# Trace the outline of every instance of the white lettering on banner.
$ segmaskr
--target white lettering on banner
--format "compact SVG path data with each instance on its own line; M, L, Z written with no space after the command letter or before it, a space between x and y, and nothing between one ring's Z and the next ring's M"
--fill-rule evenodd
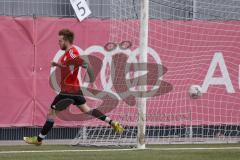
M118 53L124 54L128 56L127 63L131 64L132 63L138 63L137 57L139 54L139 50L138 48L132 51L129 49L123 50L118 47L114 50L110 52L105 50L102 46L95 45L88 47L84 52L79 46L75 46L80 53L84 56L90 55L96 53L101 54L103 58L102 61L102 67L100 71L100 80L103 91L113 94L120 99L120 94L122 98L124 97L128 97L131 93L127 91L120 93L116 93L112 91L113 85L113 80L115 76L115 69L113 64L112 66L112 57L116 54L120 54ZM224 59L222 52L216 52L213 57L203 83L202 86L202 93L206 93L210 85L224 85L228 93L235 93L226 65ZM56 91L60 91L60 87L58 85L55 74L52 74L55 70L56 67L51 67L50 75L51 75L50 79L52 86ZM162 64L161 60L158 53L153 49L149 47L148 49L148 53L154 60L156 64ZM89 83L87 82L83 82L81 76L81 70L80 68L78 75L79 80L82 87L88 87ZM52 61L57 62L64 53L65 51L59 50ZM159 88L163 75L156 82L150 91L154 90ZM217 67L218 64L222 75L221 77L214 77L214 73ZM132 78L136 78L142 75L137 74L138 71L138 65L133 65L135 71ZM137 84L136 79L129 85L129 81L126 83L130 91L137 91L130 87L135 85L133 84ZM125 69L125 73L127 73L125 78L130 80L130 70L129 65ZM111 76L107 77L106 72L109 66ZM162 71L162 67L158 68L159 73L163 72ZM240 76L239 78L239 88L240 86ZM239 67L239 76L240 74L240 65Z
M112 92L113 85L113 81L115 74L115 70L113 65L111 65L112 63L112 57L116 54L120 54L118 53L124 54L128 56L127 63L138 63L137 57L140 53L138 48L132 51L130 49L124 50L123 50L118 47L110 53L104 49L104 47L96 45L93 45L88 48L84 51L79 47L78 46L74 46L79 52L82 56L86 55L90 55L95 53L99 53L104 56L103 57L102 62L102 67L100 71L100 80L103 90L112 94L113 94L120 99L120 98L119 94L121 94L121 97L127 97L131 94L128 90L122 93L115 93L113 90ZM51 67L50 75L51 75L50 79L52 86L53 87L55 91L60 91L60 87L57 84L56 75L51 73L55 72L56 67ZM162 64L161 60L158 53L153 49L149 47L148 50L148 54L152 57L156 64ZM64 53L64 51L63 50L59 50L56 54L53 60L55 62L57 62ZM81 70L80 68L78 75L78 77L80 81L80 85L87 88L89 84L88 82L82 82L81 74ZM149 91L153 91L155 89L159 88L162 78L163 80L162 75ZM134 69L136 72L134 72L133 78L136 78L142 75L135 73L140 71L137 69L138 65L134 65ZM108 66L109 66L111 71L110 73L111 75L107 81L107 77L106 72ZM158 67L158 71L159 73L163 73L163 68L159 66ZM127 74L131 70L129 69L131 68L127 67L125 68ZM130 75L128 74L124 78L129 79ZM130 86L134 85L128 84L126 85ZM134 80L133 83L137 83ZM92 93L87 93L90 94Z
M87 0L70 0L72 6L79 20L82 21L86 18L91 14L91 10L90 10L86 1Z
M209 85L225 85L226 89L228 93L235 93L235 91L232 84L224 59L224 58L221 52L216 52L212 60L206 76L203 83L202 88L202 92L205 93L207 92ZM222 76L223 77L213 77L214 75L214 71L215 71L218 64L219 64L220 69Z

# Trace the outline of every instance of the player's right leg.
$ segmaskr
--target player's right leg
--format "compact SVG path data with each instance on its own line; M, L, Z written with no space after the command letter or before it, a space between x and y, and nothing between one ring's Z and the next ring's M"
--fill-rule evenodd
M87 114L99 119L100 120L105 122L109 124L117 133L122 134L124 130L124 129L121 124L117 121L113 120L101 112L100 110L96 109L92 109L86 104L86 100L83 95L82 91L80 89L80 91L77 95L73 96L74 102L73 104L77 106L83 113Z
M117 121L111 119L100 111L96 109L92 109L85 103L83 104L77 105L80 110L84 113L88 114L97 118L109 124L115 131L116 132L120 134L122 134L124 130L124 129L121 124Z

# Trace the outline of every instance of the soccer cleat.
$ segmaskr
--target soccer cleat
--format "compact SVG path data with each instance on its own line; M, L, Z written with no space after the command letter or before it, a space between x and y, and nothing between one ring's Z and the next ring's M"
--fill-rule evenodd
M116 132L120 134L122 134L124 130L124 129L119 122L116 121L112 121L111 125L112 127L115 131Z
M42 142L38 141L37 136L32 136L34 137L23 137L23 139L26 143L30 144L34 144L38 146L42 144Z

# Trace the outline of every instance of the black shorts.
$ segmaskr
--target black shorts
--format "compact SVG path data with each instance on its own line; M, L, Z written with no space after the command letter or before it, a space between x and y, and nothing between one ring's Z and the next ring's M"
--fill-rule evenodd
M82 91L78 91L80 92L76 94L72 94L60 92L55 98L51 105L51 108L57 110L55 107L56 103L57 103L62 100L65 99L72 99L73 101L73 105L81 105L86 103L86 100L83 95Z

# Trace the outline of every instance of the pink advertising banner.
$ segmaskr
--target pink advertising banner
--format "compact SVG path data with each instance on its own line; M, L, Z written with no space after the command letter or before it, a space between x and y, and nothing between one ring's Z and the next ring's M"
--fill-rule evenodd
M191 124L196 125L226 124L239 125L240 121L240 92L239 88L240 40L240 22L232 21L225 22L193 21L161 21L151 20L149 35L149 54L148 59L150 63L162 64L166 69L166 73L162 76L163 80L167 84L171 84L172 88L164 94L158 95L153 95L147 98L147 123L150 125L187 125ZM110 32L110 20L102 20L92 19L86 20L80 23L78 20L70 18L63 19L53 18L38 18L34 19L25 17L18 18L8 17L0 17L0 45L1 49L0 68L1 79L0 86L0 127L25 126L42 126L45 120L47 112L56 94L49 84L50 64L59 49L58 44L58 31L63 28L68 28L74 31L75 35L75 43L85 55L94 55L100 59L103 67L107 62L105 57L109 57L109 53L103 50L103 46L109 42ZM130 95L129 97L114 95L119 99L115 107L110 110L106 109L107 114L122 121L126 125L131 125L136 119L137 113L135 97ZM102 79L109 79L105 72L100 72L96 78L97 86L102 90L111 92L115 91L111 85L109 89L109 80ZM188 89L191 84L196 84L201 86L203 90L203 95L198 99L191 99L188 95ZM56 126L78 126L84 123L84 119L64 120L64 118L58 118L56 122ZM124 54L133 59L137 49L133 47L128 54L126 50L118 50L111 52L115 54ZM101 103L88 98L87 103L91 106L95 107ZM137 38L126 34L127 40L135 44ZM87 121L90 125L103 124L97 120ZM73 117L75 112L84 117L85 116L71 106L71 110ZM130 24L134 21L124 21ZM129 91L126 87L123 92ZM111 70L110 65L107 69Z

